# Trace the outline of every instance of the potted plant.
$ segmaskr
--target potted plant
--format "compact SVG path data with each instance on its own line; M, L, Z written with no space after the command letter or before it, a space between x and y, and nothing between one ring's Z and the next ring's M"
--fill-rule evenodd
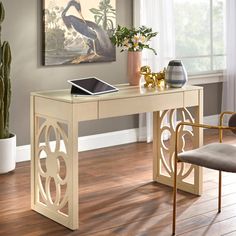
M118 26L111 38L112 43L117 46L121 48L121 52L126 51L128 51L128 80L129 78L130 85L138 85L139 83L140 78L141 58L141 53L143 49L149 49L153 51L156 56L156 52L155 49L151 48L149 44L151 39L157 35L157 32L152 32L152 28L149 28L145 26L142 26L138 28L133 28L129 29L129 28L118 25Z
M11 52L9 43L5 41L2 44L0 36L0 174L9 172L15 169L16 145L16 135L9 133L9 111L11 99L11 85L10 76L11 56ZM0 2L0 34L1 32L1 26L4 20L5 16L5 11L2 2Z

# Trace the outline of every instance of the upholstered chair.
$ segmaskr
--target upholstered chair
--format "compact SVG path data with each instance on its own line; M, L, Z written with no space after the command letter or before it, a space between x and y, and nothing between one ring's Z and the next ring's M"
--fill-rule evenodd
M223 144L223 130L231 130L236 134L236 112L223 112L220 116L219 126L213 126L202 124L183 122L180 123L176 126L175 143L174 173L173 206L173 219L172 232L175 236L176 224L176 206L177 184L177 172L178 162L184 162L208 168L220 171L219 172L219 180L218 203L218 212L222 211L221 210L221 195L222 175L222 171L231 172L236 172L236 146L229 144ZM219 130L219 142L205 145L196 149L180 153L178 153L178 137L179 137L178 133L181 127L182 126L189 126L198 128L202 128L215 129ZM231 115L227 126L223 126L223 120L225 115Z

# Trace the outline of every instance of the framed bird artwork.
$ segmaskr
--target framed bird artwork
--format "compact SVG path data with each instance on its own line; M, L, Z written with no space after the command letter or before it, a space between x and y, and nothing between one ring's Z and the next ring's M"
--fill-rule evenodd
M43 0L43 65L64 65L86 63L115 61L116 59L115 47L111 42L110 37L114 32L116 25L116 0Z

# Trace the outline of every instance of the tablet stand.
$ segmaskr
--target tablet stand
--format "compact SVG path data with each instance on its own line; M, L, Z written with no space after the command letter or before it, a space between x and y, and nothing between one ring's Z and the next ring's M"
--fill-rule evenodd
M92 95L87 92L79 88L72 85L71 90L71 94L78 95Z

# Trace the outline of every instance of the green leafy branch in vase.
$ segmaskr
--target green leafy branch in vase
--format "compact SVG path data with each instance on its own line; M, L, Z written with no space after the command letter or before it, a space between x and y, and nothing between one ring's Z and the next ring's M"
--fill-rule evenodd
M118 25L118 26L111 38L112 43L116 46L121 47L121 52L126 51L142 51L144 48L149 49L153 51L155 55L157 54L155 49L151 48L149 45L151 39L155 37L158 33L152 31L152 28L149 28L145 26L142 26L138 28L133 28L129 29L129 28Z

